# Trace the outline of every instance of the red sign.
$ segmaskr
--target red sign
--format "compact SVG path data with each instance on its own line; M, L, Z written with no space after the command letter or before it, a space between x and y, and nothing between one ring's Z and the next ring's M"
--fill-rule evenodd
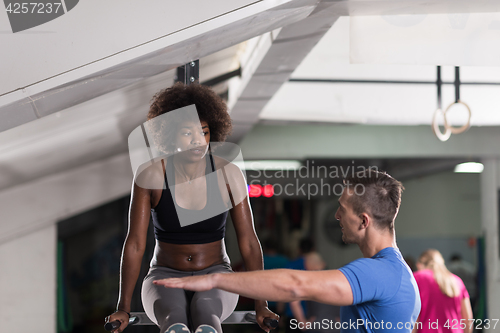
M260 185L249 185L249 196L252 197L260 197L262 194L262 186Z
M257 184L250 184L252 185L248 185L249 198L250 197L262 197L260 196L268 197L272 197L274 194L274 186L269 184L264 186Z
M263 191L262 195L265 197L272 197L274 193L274 189L273 185L266 185L263 187Z

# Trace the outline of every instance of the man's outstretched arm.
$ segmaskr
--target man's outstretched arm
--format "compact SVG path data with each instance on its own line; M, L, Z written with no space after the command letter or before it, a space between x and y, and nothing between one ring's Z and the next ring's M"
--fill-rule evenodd
M210 274L203 276L198 276L157 280L153 283L171 288L179 288L197 291L203 291L217 288L251 298L282 302L289 302L299 300L310 300L322 303L343 306L352 304L353 297L350 285L346 277L339 270L307 271L283 269L275 269L277 270L256 271L236 273L226 273Z

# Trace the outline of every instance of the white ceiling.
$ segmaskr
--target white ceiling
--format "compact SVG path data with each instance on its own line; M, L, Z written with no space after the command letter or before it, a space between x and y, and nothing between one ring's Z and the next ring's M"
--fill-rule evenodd
M432 84L386 84L364 83L330 83L286 82L266 106L260 115L261 120L350 123L401 125L430 125L434 111L437 107L437 87ZM372 80L436 81L436 66L350 64L349 53L349 17L341 17L313 49L293 73L291 79L329 79ZM500 85L465 85L461 85L461 99L469 105L472 111L471 124L475 126L488 125L500 125ZM462 82L500 82L500 67L460 67L460 78ZM467 116L465 108L458 106L450 114L449 120L455 124L463 124ZM443 106L445 107L456 99L453 85L443 85ZM454 67L445 65L442 69L442 80L450 82L454 81Z
M127 87L111 92L39 119L0 133L0 189L8 188L12 186L42 177L49 174L54 174L113 156L127 151L127 138L131 131L145 121L152 95L169 86L174 82L175 69L143 80ZM200 59L200 79L204 81L226 73L226 68L233 68L240 50L245 47L245 42ZM220 84L218 89L225 89Z
M202 22L212 22L225 19L224 25L229 22L229 13L237 14L243 12L242 8L249 7L256 1L250 0L211 0L209 5L203 0L180 1L174 4L168 1L151 0L148 6L134 0L106 0L97 4L90 1L82 1L71 11L57 19L37 27L16 34L6 33L10 28L6 12L0 10L0 31L5 32L0 35L0 43L11 47L0 47L0 70L3 78L0 82L0 95L6 94L20 88L25 88L52 77L61 76L65 73L92 64L136 50L169 38L191 38L187 34L179 37L181 31L187 31L196 26L203 26ZM169 61L178 60L171 56L162 63L166 68ZM152 51L152 47L142 54L136 53L134 58ZM104 66L111 67L119 61L109 62ZM122 57L120 61L132 60ZM91 74L92 70L87 70L86 75ZM179 15L179 13L189 13L189 15ZM163 42L163 46L168 45L168 42ZM239 19L244 18L241 13ZM210 28L205 26L205 31Z
M257 2L250 6L244 6L240 11L222 12L212 20L203 20L189 29L180 31L182 36L176 36L178 43L158 49L133 61L122 63L120 58L102 72L66 84L44 92L38 96L28 96L32 103L12 103L0 110L0 191L45 177L66 172L88 164L101 162L127 152L127 139L132 130L145 121L152 97L159 91L172 85L176 67L194 59L200 59L200 82L205 81L237 69L245 56L251 58L244 64L251 66L254 50L246 40L264 33L270 34L279 28L307 17L316 6L320 0L280 0ZM186 39L186 31L191 29L203 31ZM228 87L226 82L214 87L216 91L222 92ZM27 113L37 111L38 119L32 114L28 116L22 112L22 107L28 107ZM26 93L23 89L12 94ZM312 44L305 52L300 59L310 50ZM10 94L0 96L5 100ZM181 13L187 10L177 8ZM246 83L240 83L243 90ZM275 52L274 58L280 54ZM16 49L10 49L14 54ZM9 56L9 61L15 61Z

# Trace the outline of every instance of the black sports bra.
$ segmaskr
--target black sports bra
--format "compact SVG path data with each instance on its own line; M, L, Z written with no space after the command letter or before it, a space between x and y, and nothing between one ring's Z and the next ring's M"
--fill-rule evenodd
M168 157L167 162L165 176L165 185L159 202L155 208L151 209L152 218L154 227L155 238L160 241L167 243L180 244L201 244L208 243L223 239L225 235L225 229L227 214L229 208L223 201L218 185L217 176L212 155L208 152L206 160L205 178L207 183L207 198L205 207L200 210L190 210L178 206L175 200L175 187L169 185L167 179L172 180L173 185L175 185L175 175L172 156Z

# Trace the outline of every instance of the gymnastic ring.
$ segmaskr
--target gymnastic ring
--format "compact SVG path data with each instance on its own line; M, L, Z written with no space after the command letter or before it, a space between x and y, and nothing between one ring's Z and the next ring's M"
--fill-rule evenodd
M450 138L451 134L451 130L447 125L446 119L445 112L438 108L435 112L432 121L432 128L435 135L440 141L446 141ZM440 131L439 126L436 120L437 116L440 112L443 116L445 123L445 132L443 133Z
M448 106L444 112L444 118L445 128L450 130L452 134L458 134L462 133L466 131L470 128L471 112L470 108L469 107L466 103L459 100L457 101L452 103ZM468 112L468 119L466 124L460 127L454 127L449 125L446 116L446 114L449 110L454 104L461 104L465 106Z

